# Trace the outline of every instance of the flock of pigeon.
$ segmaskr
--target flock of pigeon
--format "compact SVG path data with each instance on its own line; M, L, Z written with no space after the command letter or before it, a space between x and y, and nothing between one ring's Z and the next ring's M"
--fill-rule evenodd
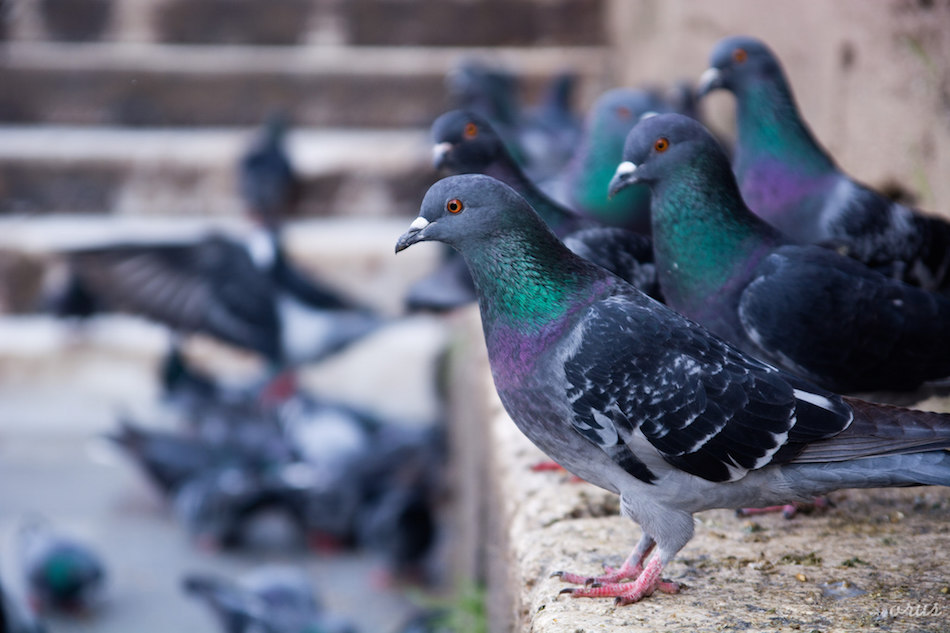
M446 311L478 301L496 390L516 425L542 450L576 476L620 495L622 513L640 524L644 534L622 567L595 578L558 571L574 597L613 597L623 605L679 586L662 578L663 568L692 537L694 511L805 502L839 488L950 484L950 417L876 404L838 392L907 391L950 376L950 224L891 201L842 174L800 117L778 59L762 42L738 36L718 43L696 91L684 83L665 95L653 90L615 89L602 94L582 123L571 110L572 76L557 77L540 106L526 112L516 103L513 76L477 63L462 66L447 81L458 106L432 123L433 165L452 175L433 184L396 251L426 240L449 245L436 271L412 285L405 299L407 310ZM298 271L281 248L281 223L300 198L300 184L281 146L287 121L276 116L240 164L241 192L258 230L250 243L214 234L187 244L122 244L70 252L71 276L49 306L61 315L84 316L103 310L131 311L167 324L181 334L200 332L261 355L269 369L259 385L231 389L189 366L175 345L161 375L168 404L181 423L173 432L123 417L108 438L131 457L170 504L196 542L217 547L241 547L247 523L261 510L284 511L307 542L318 547L359 545L383 554L396 574L419 575L439 531L436 517L445 453L441 428L415 429L303 391L292 377L295 364L321 361L387 324L387 318ZM353 627L324 612L305 576L267 568L239 580L196 574L183 580L184 591L208 602L226 632L350 631ZM24 530L24 561L32 606L74 609L93 599L108 573L94 553L39 523ZM730 152L699 122L697 100L715 88L731 91L737 100L737 140ZM4 598L4 631L40 631L42 626ZM411 630L446 630L426 615Z
M557 571L574 597L613 597L618 604L634 603L658 591L676 593L679 585L662 578L662 570L693 536L693 513L707 509L803 503L837 489L950 484L950 416L878 404L841 393L909 391L950 376L950 224L886 198L845 175L815 139L799 113L780 62L765 44L751 37L730 37L716 44L696 97L718 89L730 90L737 102L737 138L730 154L696 117L695 100L660 101L655 95L622 90L607 93L593 106L578 152L557 176L533 173L509 147L513 140L483 112L451 112L434 123L435 161L455 174L433 184L422 202L420 213L396 243L396 253L421 241L442 241L458 253L431 282L454 283L444 296L477 298L495 387L514 423L533 443L574 475L620 495L621 513L640 524L642 537L622 566L597 577Z

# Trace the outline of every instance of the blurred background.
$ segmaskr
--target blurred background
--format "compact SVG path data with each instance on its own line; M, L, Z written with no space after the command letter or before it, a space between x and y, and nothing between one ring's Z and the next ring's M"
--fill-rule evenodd
M649 0L0 0L0 582L15 599L26 596L19 531L32 516L95 549L107 570L106 593L92 610L50 616L49 631L205 633L219 629L210 609L181 590L185 574L209 573L231 580L275 562L303 569L326 607L361 631L396 632L420 610L465 612L457 631L483 631L479 589L485 566L477 503L467 497L479 484L459 476L460 446L446 394L465 377L448 371L454 342L452 315L407 314L403 301L409 286L441 263L439 248L418 248L394 258L392 249L437 174L432 165L428 127L439 114L459 104L458 70L475 62L513 79L515 102L525 110L537 105L559 72L575 77L569 104L578 120L601 92L620 85L667 88L682 80L696 82L717 39L740 32L763 38L781 57L807 121L845 170L872 186L892 190L931 212L950 214L950 1L906 0L828 2ZM294 267L376 321L338 352L298 366L288 397L271 400L273 357L207 336L179 336L154 320L109 312L67 319L51 314L52 296L69 278L70 252L116 244L195 244L211 230L242 238L273 224ZM172 434L171 462L200 446L228 456L203 478L245 464L245 447L222 446L210 421L242 417L278 436L292 455L266 464L310 467L301 489L312 493L322 447L344 445L353 457L332 474L340 482L361 481L352 512L309 498L319 516L352 517L340 529L287 516L280 501L234 512L242 534L207 537L177 484L163 490L146 476L141 453L114 438L129 429ZM276 214L257 208L247 184L249 160L276 114L290 127L281 142L295 173L293 198L282 201ZM423 520L403 512L382 533L428 534L406 560L394 561L391 545L358 531L389 493L372 482L423 480ZM218 389L198 395L168 378L171 350ZM730 138L732 98L717 93L703 103L711 127ZM426 464L423 475L409 474L380 457L394 446L409 448L394 462ZM167 268L184 275L189 253L169 254ZM161 304L163 291L132 280ZM241 415L218 412L217 406L241 406ZM322 435L328 410L338 425Z

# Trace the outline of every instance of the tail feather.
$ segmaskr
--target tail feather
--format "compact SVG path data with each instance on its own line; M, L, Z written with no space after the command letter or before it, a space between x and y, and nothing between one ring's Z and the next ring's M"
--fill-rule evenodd
M950 486L950 453L942 450L918 453L863 458L845 462L791 464L785 467L789 480L793 481L796 492L805 498L821 495L843 488L901 487L906 486L931 485Z
M950 414L921 411L882 404L877 404L851 398L844 399L854 412L854 420L848 428L831 438L811 443L794 459L793 463L809 463L838 462L879 456L911 454L950 449Z

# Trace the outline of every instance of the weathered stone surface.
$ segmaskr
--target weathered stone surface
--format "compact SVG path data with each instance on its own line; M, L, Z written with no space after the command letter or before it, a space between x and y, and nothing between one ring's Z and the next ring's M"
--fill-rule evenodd
M545 45L578 46L603 44L605 40L605 1L599 0L484 0L474 3L464 0L349 0L340 6L342 17L350 44L381 46L407 45L430 46L522 46Z

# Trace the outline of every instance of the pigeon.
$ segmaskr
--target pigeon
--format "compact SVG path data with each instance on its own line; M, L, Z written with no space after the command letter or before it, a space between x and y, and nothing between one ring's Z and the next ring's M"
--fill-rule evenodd
M95 608L102 599L106 577L105 566L99 554L86 544L58 532L45 520L33 519L20 527L17 542L19 558L30 602L41 612L52 610L68 612L86 612Z
M215 465L224 461L222 453L199 439L176 432L146 428L128 419L121 419L118 430L104 436L128 453L153 485L162 493L168 495L173 494L188 482L204 473Z
M307 505L315 479L312 468L300 461L275 466L267 471L246 468L239 465L225 465L219 468L206 470L200 475L189 480L173 496L173 511L195 544L207 549L233 549L257 544L252 529L263 516L273 516L283 519L294 529L293 539L299 536L316 543L319 536L308 528ZM285 545L284 533L279 533L280 546Z
M359 473L364 482L364 499L358 520L357 535L359 545L383 560L387 577L425 584L433 580L429 564L439 536L438 523L438 504L444 491L444 477L446 453L444 428L439 424L417 428L392 423L380 429L374 440L373 458L365 460Z
M302 184L286 152L284 145L289 122L285 113L274 113L269 117L261 131L241 157L238 164L238 176L240 193L250 215L264 227L275 227L292 214L302 195Z
M950 225L945 220L917 212L857 182L843 172L815 138L799 112L790 87L778 59L764 43L751 37L730 37L719 42L712 51L709 68L701 77L699 90L702 95L718 88L730 90L737 100L737 139L733 166L746 204L757 214L796 241L828 244L888 275L927 289L945 291L950 285Z
M655 301L612 274L568 251L519 194L503 183L482 175L462 175L439 180L426 193L418 216L396 243L396 252L422 241L439 240L459 250L472 270L494 385L504 406L517 426L536 446L575 475L620 496L621 512L641 525L642 537L623 566L583 586L565 590L576 597L614 597L622 604L636 602L657 590L675 592L679 586L661 578L662 569L693 536L695 511L765 505L811 498L838 488L950 484L950 416L873 404L835 394L747 355L675 311ZM585 583L588 577L559 571L564 581Z
M923 382L950 376L950 297L891 279L838 252L815 245L797 244L750 211L744 204L726 156L714 138L699 122L679 114L665 114L641 121L629 135L610 190L616 191L633 182L651 186L654 259L665 303L749 354L802 376L835 392L902 391L917 389Z
M618 88L603 93L595 102L586 119L584 134L573 158L560 177L566 203L573 208L605 225L621 227L648 234L650 230L649 207L649 189L644 186L629 188L611 197L607 196L607 186L620 159L627 134L644 114L668 112L671 108L659 95L645 90Z
M521 108L518 97L519 86L517 78L509 71L500 67L493 66L481 60L467 58L447 75L445 82L453 108L471 111L490 121L503 139L507 150L519 165L526 166L529 160L525 151L519 143L517 130L521 116Z
M0 632L7 633L46 633L47 629L37 616L28 605L24 604L4 588L0 582Z
M581 229L600 225L557 203L545 194L526 174L506 149L502 139L488 120L473 112L461 110L454 110L443 114L434 121L431 128L433 143L433 161L436 168L453 174L474 173L486 174L507 183L524 196L536 211L558 235L562 236Z
M355 627L342 617L326 612L316 595L313 585L303 571L291 566L264 566L235 580L206 573L194 573L186 575L182 582L182 588L189 595L203 600L216 615L224 633L254 633L261 631L268 633L355 633Z
M382 326L382 317L319 282L306 278L287 261L276 232L255 233L250 245L221 234L210 234L190 243L136 243L114 244L73 250L67 253L74 279L106 309L136 313L166 324L181 333L205 333L225 342L258 353L275 365L315 362L334 353Z
M565 166L573 155L581 134L581 124L572 107L572 103L578 82L578 74L568 71L563 71L555 75L549 82L538 103L533 107L526 109L521 117L517 130L519 143L524 149L527 159L526 171L535 182L542 183L556 176Z

